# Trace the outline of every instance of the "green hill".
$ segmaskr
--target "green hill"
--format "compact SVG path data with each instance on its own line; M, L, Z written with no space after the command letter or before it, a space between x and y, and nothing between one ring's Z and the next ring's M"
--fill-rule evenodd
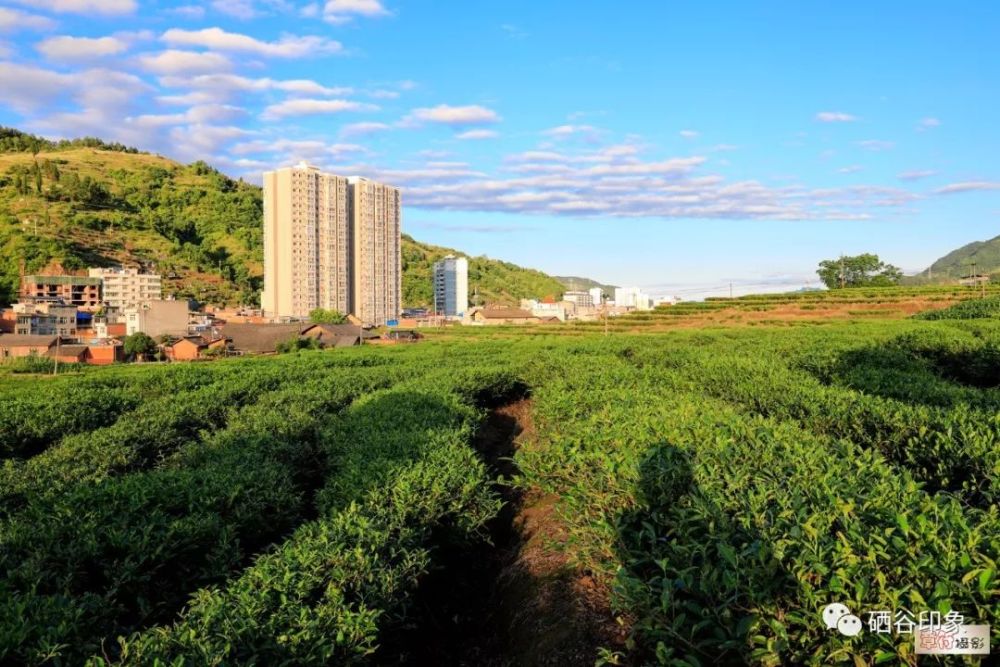
M402 238L403 272L403 299L405 305L420 306L432 305L433 298L431 277L433 263L448 254L467 257L469 261L469 281L470 299L476 305L499 303L498 304L516 305L520 298L542 298L548 296L559 296L565 289L559 280L537 270L524 268L508 262L482 257L472 257L458 250L421 243L404 234Z
M228 177L201 161L188 165L93 138L56 142L0 127L0 305L9 303L16 295L22 258L28 274L56 261L69 270L121 264L144 266L165 275L165 291L209 303L257 305L262 284L262 188ZM470 258L470 291L477 291L480 303L515 303L521 298L557 295L564 290L559 281L543 273L485 257ZM446 254L464 255L459 251L420 243L403 235L403 294L405 307L431 304L431 265Z
M926 270L914 276L908 276L904 282L913 284L947 282L953 282L961 278L972 274L972 266L975 262L975 273L989 275L1000 273L1000 236L985 241L976 241L963 246L945 255L937 260Z

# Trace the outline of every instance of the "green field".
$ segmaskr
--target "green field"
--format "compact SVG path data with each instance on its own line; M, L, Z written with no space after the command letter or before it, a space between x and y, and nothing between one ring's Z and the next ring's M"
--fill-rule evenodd
M465 664L916 664L912 635L864 632L851 639L825 627L819 613L830 602L844 603L857 615L876 610L959 611L969 623L990 623L994 647L1000 640L1000 512L1000 323L964 306L937 320L858 320L805 327L756 326L605 335L588 328L450 331L410 346L303 352L268 358L85 370L59 376L0 376L0 662L14 664L232 665L388 664L417 658L425 632L458 605L481 614L476 646L463 648ZM500 581L468 580L472 561L517 560L497 538L512 516L554 507L539 547L552 552L559 576L514 592ZM609 632L560 635L560 607L524 603L537 618L511 623L504 609L563 584L567 598L586 580L591 625ZM515 401L523 408L510 432L522 431L512 465L481 447L492 414ZM442 588L469 600L442 600Z

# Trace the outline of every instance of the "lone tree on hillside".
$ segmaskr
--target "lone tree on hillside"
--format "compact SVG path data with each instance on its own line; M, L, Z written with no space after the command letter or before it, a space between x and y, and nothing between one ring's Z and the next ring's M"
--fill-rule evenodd
M309 316L310 321L315 324L344 324L347 320L346 316L335 310L330 310L318 308L310 311Z
M877 255L867 253L856 256L843 256L837 259L820 261L817 273L824 284L831 289L843 287L888 286L897 285L903 275L901 270L896 266L882 262Z

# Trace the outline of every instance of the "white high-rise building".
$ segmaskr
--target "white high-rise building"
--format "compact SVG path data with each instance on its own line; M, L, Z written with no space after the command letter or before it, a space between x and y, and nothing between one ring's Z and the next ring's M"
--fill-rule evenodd
M563 295L563 300L573 303L579 308L590 308L594 306L594 302L592 294L588 291L566 291Z
M366 324L379 325L398 317L401 303L401 205L399 189L361 178L348 178L323 172L318 168L301 163L294 167L264 173L264 285L262 308L266 316L304 318L314 309L321 308L353 315Z
M434 280L435 310L448 317L462 317L468 309L468 262L466 258L449 255L434 264Z
M595 287L588 290L592 300L594 307L600 307L603 303L603 289L600 287Z
M648 295L644 293L637 287L632 287L628 288L615 288L615 305L621 307L626 307L633 308L637 310L649 310L651 301Z
M92 268L88 270L89 278L101 278L103 286L102 293L104 302L115 308L124 308L137 305L149 301L162 299L162 279L160 275L156 274L143 273L136 269L119 267L115 268Z

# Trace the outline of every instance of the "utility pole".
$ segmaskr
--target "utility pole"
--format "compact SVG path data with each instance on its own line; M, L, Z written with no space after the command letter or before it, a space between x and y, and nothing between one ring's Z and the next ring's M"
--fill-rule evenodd
M846 278L844 262L844 257L845 256L841 255L840 260L840 287L843 289L846 285Z
M609 332L608 327L608 317L607 296L602 292L601 298L602 300L602 309L604 316L604 335L608 336Z
M53 375L58 375L59 356L60 352L61 336L58 332L58 326L57 329L56 354L54 362Z

